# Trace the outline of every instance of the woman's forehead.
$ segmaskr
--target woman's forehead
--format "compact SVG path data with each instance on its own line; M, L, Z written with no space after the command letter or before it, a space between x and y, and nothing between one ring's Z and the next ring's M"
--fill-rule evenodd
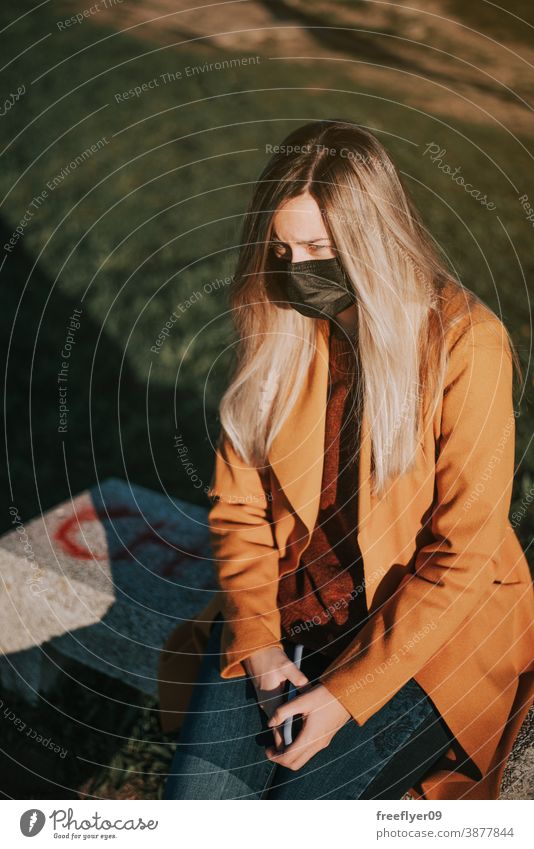
M272 222L272 232L275 239L286 242L292 242L296 244L329 239L320 209L312 195L301 195L286 202L275 212Z

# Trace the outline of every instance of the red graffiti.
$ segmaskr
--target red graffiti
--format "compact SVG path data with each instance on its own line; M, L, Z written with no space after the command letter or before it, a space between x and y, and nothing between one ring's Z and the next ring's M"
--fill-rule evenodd
M186 564L190 567L192 558L206 558L206 553L201 546L178 550L158 532L164 529L166 522L160 519L148 526L139 512L127 507L117 507L106 511L103 507L98 510L92 505L86 505L60 523L52 537L68 556L81 560L93 560L120 559L134 560L136 551L148 544L153 544L172 552L172 559L162 565L160 572L165 577L179 577L182 569ZM120 547L118 551L96 552L89 548L83 536L82 525L97 522L101 523L109 519L135 519L143 523L142 527L126 546L117 538Z
M99 560L106 559L107 554L98 555L77 541L76 534L83 523L91 523L101 518L100 517L94 507L92 505L82 508L60 524L54 534L54 538L69 556L79 559L95 559Z

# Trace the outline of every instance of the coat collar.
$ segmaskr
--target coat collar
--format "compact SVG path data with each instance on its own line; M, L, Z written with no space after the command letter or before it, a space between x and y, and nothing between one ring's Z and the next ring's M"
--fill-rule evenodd
M301 391L283 426L273 441L268 456L268 462L276 476L278 483L294 509L311 533L315 524L319 508L324 460L325 421L328 384L329 345L331 325L329 320L318 319L318 330L313 358ZM358 463L358 508L357 526L360 531L367 521L371 506L370 478L371 442L367 417L364 405L361 429L361 439Z

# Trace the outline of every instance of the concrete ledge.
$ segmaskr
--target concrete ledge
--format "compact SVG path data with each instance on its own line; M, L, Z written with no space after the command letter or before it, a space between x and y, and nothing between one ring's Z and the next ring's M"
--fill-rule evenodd
M33 704L52 673L46 657L46 646L52 646L56 653L80 662L149 694L157 694L157 666L160 648L177 622L191 617L208 602L216 588L209 544L206 509L112 478L4 535L0 540L2 584L0 595L0 652L0 684Z

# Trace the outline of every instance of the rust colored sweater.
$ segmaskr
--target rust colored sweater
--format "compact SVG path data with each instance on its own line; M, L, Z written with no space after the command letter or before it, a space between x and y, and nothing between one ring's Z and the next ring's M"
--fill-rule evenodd
M357 364L355 344L345 333L333 326L330 335L329 364L329 383L326 414L324 464L318 517L308 546L303 553L297 569L280 577L277 600L281 616L282 635L293 643L299 643L334 658L352 641L367 616L361 555L357 541L357 502L358 492L357 455L354 459L354 446L358 445L357 420L355 416L355 385L352 380Z

